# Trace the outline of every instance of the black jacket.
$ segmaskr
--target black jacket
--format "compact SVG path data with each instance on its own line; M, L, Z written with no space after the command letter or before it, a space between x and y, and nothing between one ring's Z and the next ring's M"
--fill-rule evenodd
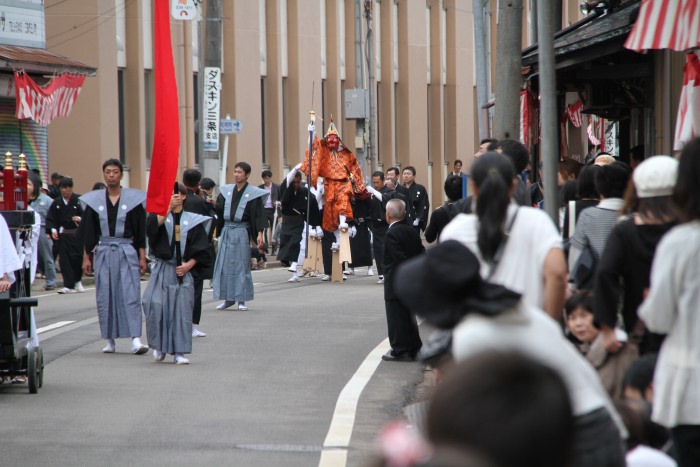
M385 300L390 300L398 298L394 292L393 277L398 266L405 261L424 252L425 250L419 235L415 228L404 223L397 222L390 226L385 237L384 248L384 296Z

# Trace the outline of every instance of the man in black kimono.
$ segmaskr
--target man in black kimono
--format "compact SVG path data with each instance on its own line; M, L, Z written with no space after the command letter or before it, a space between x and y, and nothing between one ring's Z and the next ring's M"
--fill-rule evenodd
M303 261L306 251L302 247L304 240L307 211L307 203L310 209L310 228L316 233L321 221L316 198L311 194L306 186L302 186L301 173L296 167L290 173L287 178L288 188L284 190L282 197L282 211L283 219L280 240L280 250L276 258L285 265L290 264L289 270L294 273L288 282L299 282L298 263Z
M386 235L389 225L386 220L386 204L392 199L399 199L405 202L405 198L395 190L396 186L396 179L390 178L384 179L384 175L381 171L377 171L372 176L371 188L367 189L373 194L370 203L370 208L372 236L372 247L379 276L377 283L384 284L384 244Z
M414 361L416 356L422 345L415 316L411 312L399 299L395 291L393 280L397 267L406 260L423 253L425 251L419 235L415 228L402 222L405 216L405 203L397 199L393 199L386 204L386 219L389 226L386 236L384 248L384 294L389 338L391 350L381 357L384 361L403 362Z
M109 159L103 165L103 174L107 188L90 192L79 198L85 210L79 233L84 239L83 272L89 276L94 270L96 290L97 308L102 338L106 339L107 343L102 352L115 353L115 338L132 337L132 353L139 355L146 353L149 348L141 343L142 321L140 278L147 270L145 251L146 243L145 223L146 217L144 206L146 193L137 189L122 188L123 166L119 160Z
M411 166L407 166L402 173L404 182L404 186L408 189L408 203L411 207L414 215L412 221L412 225L418 230L425 230L428 220L430 205L427 191L425 187L415 182L415 178L416 172L415 168Z
M199 185L202 178L200 170L195 169L188 169L183 172L182 180L186 190L183 206L184 211L209 217L213 221L208 223L209 253L211 260L203 262L199 260L191 272L194 282L194 308L192 318L192 337L206 337L206 334L197 328L200 322L201 318L202 299L204 279L212 279L213 273L213 262L216 255L212 240L213 236L214 219L216 218L216 213L214 205L201 196Z
M390 167L386 172L386 180L394 180L393 188L400 196L399 198L406 202L406 215L404 222L412 226L415 215L413 211L413 204L408 202L410 197L409 190L403 184L400 171L398 167Z
M178 185L179 194L173 195L165 217L152 213L148 215L146 229L151 254L156 257L157 261L153 269L142 301L146 324L149 347L153 349L154 360L159 362L163 360L167 354L173 354L176 365L188 364L190 360L183 355L192 352L192 324L195 301L194 277L191 272L198 266L207 266L212 259L208 250L210 244L208 232L213 221L211 217L181 210L184 202L189 196L184 185ZM176 248L180 248L181 264L177 264ZM179 226L180 231L179 240L176 233Z
M73 179L64 176L59 182L60 195L52 203L46 216L46 233L49 237L58 242L59 260L64 286L57 291L59 294L85 292L81 282L82 274L83 244L82 238L76 234L84 212L80 205L78 195L73 193Z
M238 162L234 169L234 184L228 184L220 187L220 194L216 202L217 222L217 234L219 238L219 250L215 262L213 278L214 298L224 300L216 308L220 310L228 308L238 302L238 310L243 311L248 309L244 302L254 299L254 293L251 269L250 241L255 241L259 247L263 245L263 231L267 222L263 207L268 194L266 190L249 185L248 181L251 171L250 165L244 162Z

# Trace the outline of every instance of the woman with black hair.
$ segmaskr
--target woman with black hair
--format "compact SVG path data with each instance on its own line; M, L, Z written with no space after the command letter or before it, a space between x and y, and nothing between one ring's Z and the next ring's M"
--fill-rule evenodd
M681 154L678 169L678 176L673 195L684 223L672 229L663 237L656 250L651 272L650 291L646 300L639 308L639 316L650 331L667 334L661 348L654 376L654 395L652 420L671 429L679 467L700 466L700 339L700 315L697 310L700 299L700 207L700 191L697 184L700 179L700 138L696 138L687 144Z
M565 210L562 237L565 239L569 239L575 231L575 226L579 215L586 209L597 205L600 201L600 197L595 186L595 174L601 166L591 165L583 168L579 174L577 181L577 200Z
M438 207L431 215L429 223L425 231L425 239L430 243L434 242L439 236L444 228L450 221L454 215L452 211L449 207L454 203L462 198L462 176L456 175L449 175L444 183L444 190L448 199L443 205Z
M441 242L451 239L459 241L468 247L480 259L482 276L496 283L505 285L522 295L526 303L543 309L555 319L560 319L565 297L567 270L558 229L544 211L524 206L519 207L511 202L515 184L514 180L515 174L513 164L509 158L499 153L490 152L483 155L473 163L470 181L475 202L475 214L459 214L446 226L441 235Z

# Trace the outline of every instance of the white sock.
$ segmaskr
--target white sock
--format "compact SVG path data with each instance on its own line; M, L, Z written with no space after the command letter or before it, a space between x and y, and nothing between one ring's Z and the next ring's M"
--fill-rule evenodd
M132 347L135 348L141 347L143 345L141 341L140 337L136 337L132 338Z

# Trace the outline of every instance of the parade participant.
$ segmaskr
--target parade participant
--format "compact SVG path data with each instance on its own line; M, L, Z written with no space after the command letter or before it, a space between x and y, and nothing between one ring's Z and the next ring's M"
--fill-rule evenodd
M183 355L191 353L193 332L193 309L195 305L195 279L191 272L197 266L204 266L212 260L209 251L210 242L208 235L212 218L183 210L184 202L189 196L195 196L188 193L185 186L179 184L178 189L179 193L172 195L166 217L150 213L147 219L146 228L150 251L157 260L152 270L142 301L146 322L148 344L153 350L154 361L162 361L167 354L173 354L175 364L188 364L189 360ZM177 264L176 248L180 248L181 264ZM179 241L175 233L179 225Z
M272 243L275 211L281 206L281 197L280 186L272 181L273 173L269 170L264 170L261 175L263 182L258 187L267 191L269 195L263 207L267 218L267 225L264 234L264 240L266 244L274 246Z
M476 214L459 214L442 230L440 242L451 239L460 241L479 257L482 265L481 271L484 278L491 277L492 282L505 285L523 295L526 303L543 309L558 321L565 299L567 272L560 236L556 227L543 210L517 205L511 202L515 184L514 168L510 159L500 153L490 152L481 156L472 166L471 182Z
M76 235L83 215L83 210L80 204L78 195L73 193L73 179L68 177L63 177L59 182L60 196L53 201L46 216L46 234L51 236L53 240L58 242L59 260L64 287L56 291L60 294L84 292L84 288L81 282L82 272L83 241L81 237Z
M374 274L372 266L373 262L372 253L372 240L370 234L369 224L371 220L370 213L371 206L369 197L364 199L356 199L352 206L353 216L355 223L356 233L350 240L352 263L348 265L347 272L351 275L355 273L354 268L361 267L367 266L367 276L373 276Z
M361 169L353 153L345 147L332 120L323 139L316 137L313 143L313 154L310 184L315 187L319 176L324 177L324 195L325 199L323 219L323 229L334 233L337 243L339 243L340 228L349 228L350 237L355 235L356 229L348 223L354 221L350 200L354 197L362 199L369 197ZM309 173L309 155L307 149L305 158L301 168L302 172Z
M389 225L386 236L384 248L384 293L389 341L392 349L381 357L383 361L404 362L414 361L422 345L415 316L411 313L410 309L401 302L395 288L394 274L401 263L426 251L417 232L413 227L402 222L406 213L405 202L394 198L386 204L386 220Z
M386 220L386 205L390 199L402 199L395 189L396 185L396 181L391 178L384 179L384 174L380 171L375 171L372 176L372 183L368 190L373 194L370 203L370 210L372 234L372 247L378 272L378 284L384 284L384 244L386 235L389 225Z
M425 230L428 223L428 219L430 204L427 191L425 187L415 182L416 169L412 166L407 166L402 173L404 185L408 190L408 205L413 214L412 219L412 225L420 230Z
M294 273L288 282L299 282L298 264L303 261L305 254L305 231L307 212L307 203L310 208L309 216L310 220L310 227L314 234L320 233L322 237L322 230L318 227L320 218L316 199L306 186L302 186L302 175L297 166L287 175L287 188L282 196L282 214L283 218L282 229L280 236L280 250L277 257L283 264L290 264L289 270Z
M51 184L48 188L48 196L53 199L59 198L60 194L59 182L63 176L57 172L52 173L50 178Z
M28 171L28 190L30 203L30 207L37 213L40 218L41 227L38 242L39 257L40 261L43 265L42 271L45 277L46 283L44 289L48 291L55 289L56 273L53 252L53 243L50 236L46 232L46 217L49 209L53 201L49 196L41 192L41 181L39 175L32 171ZM81 262L82 260L82 251L81 253Z
M217 223L216 234L219 238L219 246L214 268L213 280L214 298L224 301L215 308L221 310L226 309L238 302L238 310L245 311L249 308L244 304L255 297L251 271L250 250L250 241L254 241L259 245L263 245L263 232L266 222L263 206L268 194L265 190L249 185L248 180L252 168L247 162L238 162L234 168L234 184L228 184L220 187L220 193L216 201Z
M212 266L216 255L212 240L213 236L213 220L217 216L214 205L201 196L199 187L201 180L201 171L194 169L188 169L183 172L182 182L186 189L186 197L184 198L183 207L184 211L208 217L212 220L207 226L207 232L209 243L208 252L210 259L206 261L197 261L197 263L191 272L194 282L194 307L192 317L192 337L206 337L207 334L197 328L200 323L201 317L203 284L205 279L212 279L213 273Z
M146 243L145 221L146 215L144 207L146 193L140 190L121 187L124 166L118 159L109 159L103 163L102 169L107 189L89 192L79 198L85 210L78 234L84 239L83 272L89 276L94 270L95 279L97 308L102 338L108 342L101 352L115 353L115 338L132 337L131 352L140 356L148 351L148 347L141 342L142 322L140 275L146 274L147 266L145 251ZM90 256L94 251L94 263Z

